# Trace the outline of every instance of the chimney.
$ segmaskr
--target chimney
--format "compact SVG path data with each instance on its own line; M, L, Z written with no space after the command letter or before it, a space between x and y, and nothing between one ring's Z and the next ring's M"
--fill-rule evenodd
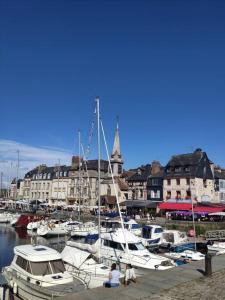
M151 175L154 175L161 171L161 165L159 161L153 161L151 165Z
M79 156L72 156L72 167L77 168L79 167ZM83 159L81 156L80 158L81 164L83 160Z

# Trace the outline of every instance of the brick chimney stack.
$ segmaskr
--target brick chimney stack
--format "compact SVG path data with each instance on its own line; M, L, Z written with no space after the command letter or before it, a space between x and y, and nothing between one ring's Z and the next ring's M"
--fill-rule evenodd
M160 172L161 170L161 165L159 161L153 161L151 165L151 175L154 175Z

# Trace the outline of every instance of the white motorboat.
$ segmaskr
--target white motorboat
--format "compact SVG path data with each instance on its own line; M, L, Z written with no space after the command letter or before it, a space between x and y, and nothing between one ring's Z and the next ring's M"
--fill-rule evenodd
M188 242L188 238L186 233L176 230L163 230L161 238L161 244L164 245L178 245L183 244Z
M146 225L142 228L142 232L141 236L142 236L141 240L144 245L144 246L148 247L157 245L161 244L162 235L163 231L163 229L161 226L157 225Z
M104 281L108 280L109 272L110 272L110 268L99 262L99 261L94 254L97 254L99 246L97 242L95 245L83 244L72 241L68 241L65 247L62 252L62 258L65 263L66 270L72 274L78 276L84 280L87 284L88 288L94 288L103 285Z
M0 214L0 223L10 223L13 217L13 214L5 212L4 212Z
M176 230L170 230L164 229L160 226L158 225L145 225L142 229L142 243L147 247L149 247L159 245L165 245L163 246L172 245L177 245L181 244L189 242L188 241L187 233Z
M184 259L194 261L203 260L205 257L205 255L200 252L190 249L186 249L188 250L184 250L181 252L174 252L172 251L164 253L164 256L175 260L180 259Z
M101 222L101 232L109 232L117 230L118 228L122 228L121 220L117 218L113 219L110 219L106 218L105 220ZM123 221L124 227L124 228L136 235L139 236L141 236L141 225L136 222L135 220L131 219L124 222Z
M45 221L41 220L37 221L36 221L28 223L27 228L27 230L31 230L33 231L38 229L41 225L45 225L46 223Z
M142 230L141 228L143 227L135 221L136 220L131 219L127 221L124 221L124 228L125 228L137 236L141 236Z
M208 250L212 252L216 252L216 255L224 254L225 252L225 242L211 242L211 243L207 245Z
M66 226L62 223L55 223L51 222L44 225L39 226L39 228L37 230L37 235L42 236L48 237L57 236L61 236L69 234L69 230L68 230L67 226Z
M69 293L77 292L86 288L85 284L81 279L72 277L65 269L60 253L46 246L23 245L14 247L14 258L10 266L4 268L3 274L15 293L21 298L25 300L53 299L59 296L64 296Z
M21 215L19 214L14 214L10 222L10 225L13 226L16 224L19 219Z
M149 269L153 269L164 270L174 267L174 262L164 257L150 253L142 243L140 238L139 238L127 230L118 229L114 232L105 233L101 234L101 256L103 259L103 264L110 265L115 262L120 264L121 269L125 269L126 264L131 264L135 268L135 272L138 275L144 275ZM126 249L126 244L128 245L128 249Z
M73 236L81 237L85 237L91 234L98 234L98 226L96 226L94 222L88 222L84 223L81 223L76 226L71 230L70 234L73 238Z

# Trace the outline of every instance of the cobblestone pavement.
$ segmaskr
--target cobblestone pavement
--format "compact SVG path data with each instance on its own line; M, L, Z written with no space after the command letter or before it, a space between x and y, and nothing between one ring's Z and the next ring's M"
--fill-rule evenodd
M144 299L157 300L225 300L225 270L217 272L213 273L211 277L206 277L192 281L180 284L168 290L164 290L159 294L150 296L150 297Z

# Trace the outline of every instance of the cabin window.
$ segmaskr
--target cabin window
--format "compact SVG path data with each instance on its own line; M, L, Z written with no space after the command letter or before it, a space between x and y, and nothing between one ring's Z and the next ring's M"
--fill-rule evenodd
M16 264L21 268L25 270L27 269L27 260L20 256L18 256L16 260Z
M111 248L119 250L123 250L123 248L120 243L114 242L115 241L104 240L104 246L107 246Z
M49 262L47 261L43 262L31 262L31 267L33 276L34 275L43 275L41 276L52 274Z
M161 228L156 228L155 231L155 233L159 233L163 232L163 229Z
M137 229L141 228L141 225L139 224L132 224L131 227L133 229Z
M62 260L58 259L60 260L55 260L50 262L51 264L51 268L52 266L53 273L62 273L66 271L63 263Z
M144 245L140 242L135 244L133 243L129 243L128 246L129 250L135 251L140 250L144 250L145 249ZM126 244L124 244L124 249L126 246Z

